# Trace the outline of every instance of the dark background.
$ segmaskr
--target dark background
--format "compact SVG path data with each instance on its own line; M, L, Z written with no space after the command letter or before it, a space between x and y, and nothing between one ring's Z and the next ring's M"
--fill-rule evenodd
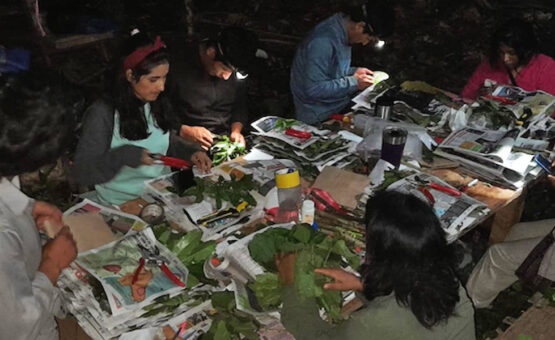
M50 65L82 89L88 100L93 100L106 86L119 62L119 44L132 27L139 27L152 33L161 34L171 51L178 56L184 41L191 38L187 33L187 14L191 13L195 36L204 36L215 32L227 25L240 25L257 33L263 49L269 53L270 58L257 64L249 82L249 107L251 120L270 114L293 116L293 108L289 92L289 68L297 43L317 23L335 12L338 1L283 0L279 1L263 0L208 1L184 0L39 0L40 13L48 33L46 37L39 38L34 30L26 4L33 0L4 0L0 8L0 45L7 47L24 47L33 50L34 65L44 63L44 53L48 54L51 61ZM398 84L404 80L421 80L443 89L458 93L483 56L495 26L510 17L519 16L534 23L543 53L553 56L555 52L555 0L535 0L529 1L503 0L398 0L386 2L396 10L396 27L394 35L387 40L386 47L380 51L358 47L353 49L353 65L387 72ZM113 30L116 37L104 42L110 61L105 60L96 45L61 51L43 46L51 46L53 40L70 34L99 32ZM187 11L186 3L190 4L191 12Z

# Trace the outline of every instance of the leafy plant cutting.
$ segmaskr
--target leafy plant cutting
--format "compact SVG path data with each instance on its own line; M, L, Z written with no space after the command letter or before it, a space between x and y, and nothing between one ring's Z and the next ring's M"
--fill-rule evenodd
M275 130L280 131L284 131L299 123L294 119L278 119L275 121L274 128Z
M247 149L240 143L236 142L232 142L227 136L215 135L214 137L215 143L209 150L212 160L214 166L218 165L226 161L228 161L245 154Z
M281 253L296 252L297 256L295 268L295 287L301 299L315 298L318 303L326 312L328 318L332 323L341 321L340 311L342 306L342 297L340 292L323 290L323 285L328 281L326 277L314 273L314 269L324 267L339 268L345 259L352 268L359 268L360 258L348 249L344 240L328 236L315 230L309 224L298 224L290 230L279 228L273 228L255 236L248 246L251 257L269 272L256 277L256 281L247 285L256 295L259 304L263 309L276 308L281 303L280 294L281 288L277 279L274 255Z
M180 196L195 196L197 204L198 203L202 202L206 196L215 199L217 209L222 208L222 201L230 202L234 207L244 201L252 206L256 206L256 201L250 193L251 190L257 189L257 185L254 181L252 175L246 175L237 180L234 174L230 174L232 180L228 181L221 176L219 177L217 183L199 178L194 178L196 185L189 188L184 191Z

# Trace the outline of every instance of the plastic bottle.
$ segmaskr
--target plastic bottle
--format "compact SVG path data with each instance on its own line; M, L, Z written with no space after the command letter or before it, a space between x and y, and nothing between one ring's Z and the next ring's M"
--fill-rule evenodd
M314 222L315 208L314 202L311 200L304 200L302 206L301 213L302 215L301 220L303 223L307 223L311 225L313 225Z
M300 182L300 178L298 170L291 168L277 170L275 174L276 186L278 189L278 201L279 207L276 219L276 223L298 222L299 218L299 210L302 199L302 192Z

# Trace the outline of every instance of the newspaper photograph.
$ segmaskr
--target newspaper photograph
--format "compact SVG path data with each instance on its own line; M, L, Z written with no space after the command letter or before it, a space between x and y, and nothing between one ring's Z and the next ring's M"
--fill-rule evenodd
M129 309L145 306L158 296L174 293L183 289L188 275L188 269L168 250L156 241L150 228L141 232L129 235L119 240L102 247L81 254L77 257L76 262L101 282L107 294L112 313L120 311L122 306Z

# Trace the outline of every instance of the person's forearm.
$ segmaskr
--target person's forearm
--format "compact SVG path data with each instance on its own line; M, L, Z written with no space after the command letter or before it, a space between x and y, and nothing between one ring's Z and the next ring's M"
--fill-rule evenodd
M54 261L51 260L47 258L41 261L38 271L44 273L53 285L55 285L59 276L61 272L61 270Z

